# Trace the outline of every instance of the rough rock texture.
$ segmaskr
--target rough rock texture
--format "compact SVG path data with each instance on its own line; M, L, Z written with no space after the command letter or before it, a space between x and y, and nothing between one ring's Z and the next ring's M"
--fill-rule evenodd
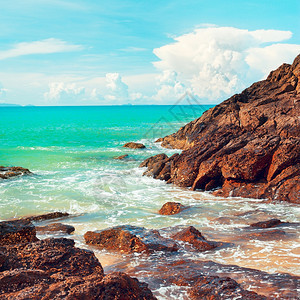
M234 280L228 277L208 276L201 276L196 282L192 288L189 292L189 296L191 300L218 300L235 299L254 300L258 300L267 299L267 298L258 294L254 292L245 290Z
M164 215L172 215L180 213L181 211L185 209L185 205L184 207L181 203L173 202L166 202L159 211L159 214Z
M162 139L162 146L170 148L177 148L185 150L179 155L175 155L168 159L167 166L160 166L152 176L185 187L190 187L194 190L198 189L211 191L218 196L235 196L257 198L266 198L272 200L282 200L296 203L300 203L300 79L300 54L295 60L292 65L284 64L270 74L266 80L255 83L240 94L236 94L227 100L205 112L202 116L183 127L177 132ZM160 162L165 165L165 160Z
M173 239L182 241L186 242L191 245L196 249L199 251L205 251L213 249L217 247L218 243L207 241L197 229L192 226L187 227L189 228L184 229L173 235L172 236Z
M124 145L123 146L123 147L135 149L141 149L146 148L144 144L140 143L131 142L127 143Z
M100 299L155 299L147 285L123 273L117 272L112 273L105 276L101 265L95 256L93 252L74 247L74 240L62 238L56 239L53 238L37 241L34 233L34 241L12 237L8 238L8 235L12 233L18 234L22 232L22 237L27 236L25 232L20 231L19 228L31 228L32 224L23 220L18 221L0 222L2 232L6 238L1 238L0 253L0 299L6 300L25 299L89 299L93 300Z
M20 167L8 167L0 166L0 179L6 179L17 176L27 175L31 175L32 173L27 169Z
M152 230L134 226L127 225L125 226L120 226L99 231L94 232L88 231L84 236L86 243L89 244L95 245L101 249L105 249L119 251L125 253L141 252L150 253L154 251L177 251L178 247L173 240L162 237L157 230Z
M39 232L57 232L70 234L75 231L75 228L73 226L60 223L54 223L43 226L36 226L36 231Z
M16 221L8 221L0 222L0 245L11 245L21 243L25 243L38 240L36 237L36 230L34 226L30 221L22 220L18 220Z
M42 221L54 219L66 217L70 216L69 215L69 214L65 212L51 212L53 213L48 213L40 215L35 216L31 216L23 218L21 219L25 220L37 222L38 221Z

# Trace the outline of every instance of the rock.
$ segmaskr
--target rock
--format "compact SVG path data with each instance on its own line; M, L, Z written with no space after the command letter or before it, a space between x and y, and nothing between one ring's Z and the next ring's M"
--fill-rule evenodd
M122 160L128 157L128 154L124 154L126 155L117 156L119 157L114 157L114 159L118 160Z
M182 149L182 153L168 159L168 168L164 167L165 161L160 160L153 173L151 164L146 174L183 187L190 187L194 190L201 190L212 191L214 195L225 197L240 197L264 199L300 203L300 125L298 117L300 113L300 54L292 65L284 64L270 74L266 80L255 83L241 93L233 96L227 100L203 113L201 117L187 124L175 133L161 139L162 147Z
M95 245L101 249L113 250L125 253L141 252L150 253L154 251L177 251L178 247L174 241L166 238L162 237L157 230L150 230L140 227L125 225L94 232L88 231L84 236L85 240L87 244Z
M47 300L54 299L89 299L93 300L102 299L156 299L146 285L123 273L119 272L112 273L105 276L101 265L95 256L93 252L74 247L74 241L67 239L52 239L54 238L26 244L12 245L7 245L0 248L6 259L0 270L0 299L6 300L23 299L43 299Z
M158 162L166 160L168 157L167 155L163 153L164 154L159 154L148 158L141 163L139 167L145 167L152 168L154 164L158 163Z
M31 222L24 220L16 220L14 221L6 221L0 222L0 245L10 245L22 243L25 243L38 240L36 237L36 230L34 226Z
M277 227L275 226L279 225L283 223L278 219L270 219L270 220L254 223L250 225L251 227L262 228L268 228Z
M70 234L75 231L75 228L73 226L60 223L53 223L43 226L36 226L36 231L39 232L59 232L63 233Z
M134 149L141 149L146 148L144 144L140 143L131 142L127 143L124 145L122 146L124 147Z
M68 213L60 212L54 212L50 213L40 215L34 216L33 216L22 218L24 220L32 221L36 222L39 221L43 221L53 219L61 218L69 216L69 214Z
M189 228L184 229L177 233L171 236L173 239L182 241L186 242L191 245L196 249L200 251L205 251L213 249L217 247L218 243L207 241L197 229L192 226L187 227Z
M245 290L234 280L228 277L208 276L200 276L199 278L193 286L188 292L189 296L189 299L194 300L209 300L216 299L220 300L233 299L258 300L268 299L267 298L258 294L254 292Z
M159 211L159 214L164 215L172 215L180 213L181 211L185 209L185 205L184 207L182 204L174 202L166 202Z
M2 179L6 179L17 176L30 175L34 174L27 169L20 167L8 167L0 166L0 178Z
M255 239L268 241L269 240L278 240L286 237L286 235L285 231L281 230L270 230L268 231L261 231L248 234L244 236L244 238Z

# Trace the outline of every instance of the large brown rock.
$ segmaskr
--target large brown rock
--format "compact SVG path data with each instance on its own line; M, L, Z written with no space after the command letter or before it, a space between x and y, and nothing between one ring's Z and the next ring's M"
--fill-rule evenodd
M32 175L32 172L29 171L29 169L27 169L20 167L8 167L0 166L0 178L2 179L6 179L17 176L28 175Z
M284 64L270 74L266 80L255 83L241 93L237 94L206 112L199 118L182 127L179 131L160 140L163 147L183 149L183 152L168 159L168 165L165 169L165 161L160 160L154 171L150 168L146 174L183 187L190 187L194 190L202 190L213 191L214 195L226 197L231 196L276 200L300 203L300 124L299 120L300 110L300 54L292 65Z
M101 249L105 249L119 251L123 253L131 253L135 252L142 253L140 252L150 253L154 251L169 251L173 252L179 250L176 244L172 239L163 238L157 230L152 230L141 227L132 226L128 225L125 225L94 232L88 231L84 236L85 240L87 244L95 245Z
M54 238L26 244L8 245L0 247L1 256L5 256L5 260L0 269L0 299L7 299L11 300L18 299L91 299L155 299L147 285L123 273L117 272L109 274L105 276L101 265L95 256L93 252L74 247L74 241L67 239L52 239Z
M14 221L6 221L0 222L0 245L10 245L22 243L25 243L38 240L36 237L36 230L34 226L30 221L22 220L16 220Z

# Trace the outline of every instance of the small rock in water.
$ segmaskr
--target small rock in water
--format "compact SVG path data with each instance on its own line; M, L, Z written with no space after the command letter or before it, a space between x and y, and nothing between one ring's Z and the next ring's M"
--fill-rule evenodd
M36 231L41 232L58 232L70 234L75 231L75 228L73 226L60 223L55 223L51 224L43 226L36 226Z
M21 167L8 167L0 166L0 178L2 179L6 179L17 176L29 175L34 174L28 170L30 169L26 169Z
M172 236L173 239L182 241L186 242L190 244L195 248L200 251L205 251L213 249L217 247L218 243L207 241L197 229L192 226L187 227L189 228L184 229L177 233L173 235Z
M268 240L272 240L281 239L286 236L286 235L285 231L281 230L271 230L267 231L263 231L259 232L251 233L250 234L245 236L251 239Z
M282 222L278 219L270 219L270 220L254 223L250 225L251 227L260 228L269 228L276 227L276 226L281 224L284 222Z
M124 154L126 155L117 156L119 157L114 157L114 159L118 160L122 160L128 157L128 154Z
M131 142L127 143L124 145L122 146L124 147L134 149L141 149L146 148L144 144L140 143Z
M172 215L180 213L181 211L185 209L185 205L184 207L181 203L173 202L166 202L159 211L159 214L164 215Z
M131 226L130 224L125 226L119 226L99 231L92 232L88 231L84 236L86 243L98 246L101 249L116 250L125 253L141 252L150 253L154 251L177 251L178 249L177 245L173 240L162 237L157 230L149 230L142 227Z
M34 221L42 221L47 220L60 218L69 216L69 214L68 213L60 212L54 212L50 213L40 215L34 216L33 216L22 218L23 220Z

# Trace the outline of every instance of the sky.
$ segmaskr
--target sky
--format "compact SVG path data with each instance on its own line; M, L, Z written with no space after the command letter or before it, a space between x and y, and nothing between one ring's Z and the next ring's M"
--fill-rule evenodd
M84 0L20 0L8 1L0 0L0 103L12 103L24 105L72 105L173 104L187 92L191 94L204 104L216 104L242 90L256 81L264 79L269 72L283 63L291 63L300 52L300 0L294 0L226 0L145 1L141 0Z

